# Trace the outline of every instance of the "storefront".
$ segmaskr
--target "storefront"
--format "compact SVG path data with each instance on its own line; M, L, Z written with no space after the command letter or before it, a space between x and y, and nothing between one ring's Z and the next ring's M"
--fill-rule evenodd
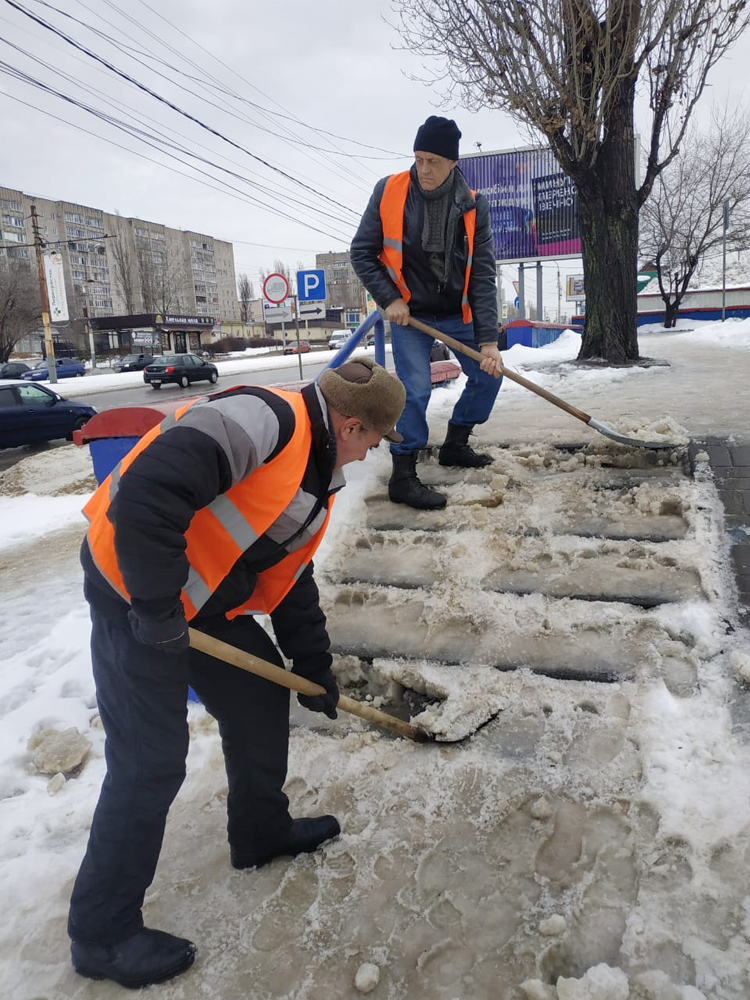
M92 318L91 325L95 338L95 347L98 355L118 353L146 353L150 354L200 352L210 345L211 335L216 322L214 317L186 316L171 314L141 314L137 315Z

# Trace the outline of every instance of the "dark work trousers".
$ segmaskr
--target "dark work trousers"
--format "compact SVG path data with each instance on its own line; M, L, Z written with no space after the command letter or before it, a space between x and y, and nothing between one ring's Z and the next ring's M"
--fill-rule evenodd
M92 659L98 704L106 737L105 752L107 771L93 818L87 850L72 892L68 929L74 941L110 945L129 938L143 927L141 909L145 893L153 879L161 848L167 813L185 777L185 762L188 749L187 690L189 683L218 722L228 777L228 841L251 851L272 848L291 826L287 797L282 791L287 771L289 694L286 689L194 650L179 655L163 653L136 641L125 618L114 621L92 607ZM195 622L199 629L280 666L283 662L270 637L251 616L241 616L230 622L222 617Z

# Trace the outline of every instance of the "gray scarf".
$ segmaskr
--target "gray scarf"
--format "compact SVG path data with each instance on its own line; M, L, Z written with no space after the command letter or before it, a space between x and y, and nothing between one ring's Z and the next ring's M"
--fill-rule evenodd
M414 169L414 179L419 192L425 200L425 208L422 235L422 248L428 255L431 269L435 274L442 285L446 284L448 275L449 256L446 252L446 246L450 246L455 235L455 219L453 219L452 233L448 233L449 214L452 201L456 170L452 170L447 179L437 189L426 191L421 187Z

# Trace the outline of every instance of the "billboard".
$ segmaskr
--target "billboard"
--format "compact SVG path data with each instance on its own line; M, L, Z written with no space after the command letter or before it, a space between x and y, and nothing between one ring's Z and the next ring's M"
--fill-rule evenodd
M580 255L581 251L577 214L577 193L572 180L563 173L551 151L545 148L525 149L482 153L460 157L459 165L470 187L483 194L489 203L496 259L500 261L537 260L541 258Z
M585 299L585 287L583 275L568 275L566 279L566 301L577 301Z

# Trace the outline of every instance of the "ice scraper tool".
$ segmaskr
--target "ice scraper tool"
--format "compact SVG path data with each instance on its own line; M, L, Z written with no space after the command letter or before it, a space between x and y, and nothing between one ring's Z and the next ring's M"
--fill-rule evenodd
M622 444L635 447L654 449L666 449L676 447L670 442L651 442L626 436L622 434L532 382L502 366L503 376L519 384L585 423L594 430ZM411 317L408 322L414 328L442 342L455 351L466 355L481 363L482 355L478 352L423 322Z
M190 646L208 655L234 666L262 677L279 685L309 696L326 694L323 687L247 652L215 638L203 632L189 628ZM415 726L345 696L340 696L336 708L358 716L366 721L388 729L400 736L408 738L416 742L426 742L431 739L424 731Z

